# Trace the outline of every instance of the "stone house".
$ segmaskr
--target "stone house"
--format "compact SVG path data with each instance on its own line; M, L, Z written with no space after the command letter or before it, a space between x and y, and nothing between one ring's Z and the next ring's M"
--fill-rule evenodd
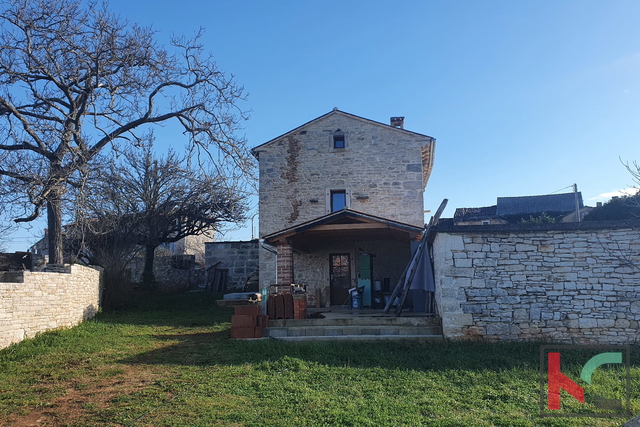
M259 225L261 244L259 256L260 285L261 289L273 284L301 284L307 286L307 304L312 307L345 304L348 298L348 289L358 286L364 287L364 305L372 305L372 291L385 291L399 280L424 229L423 193L433 167L435 138L404 129L404 117L393 117L388 125L334 109L327 113L254 148L252 152L259 162Z

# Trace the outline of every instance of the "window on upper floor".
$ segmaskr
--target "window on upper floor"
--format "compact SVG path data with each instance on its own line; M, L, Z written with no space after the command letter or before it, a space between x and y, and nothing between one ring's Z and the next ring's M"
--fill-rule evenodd
M335 212L343 209L347 207L346 190L331 190L330 194L331 212Z
M345 135L343 134L336 134L334 135L333 136L333 148L336 149L342 149L346 147L345 140Z

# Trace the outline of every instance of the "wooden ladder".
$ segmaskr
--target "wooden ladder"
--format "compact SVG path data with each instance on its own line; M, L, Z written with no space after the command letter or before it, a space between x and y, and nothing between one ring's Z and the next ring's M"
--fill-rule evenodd
M385 307L384 312L388 313L397 297L399 300L395 312L398 317L401 313L407 295L412 283L420 260L425 249L428 250L428 239L431 227L436 226L448 202L448 199L444 199L436 212L434 216L432 216L428 225L425 225L425 231L421 239L418 247L409 263L403 273L393 291L390 298ZM435 279L431 276L430 281Z

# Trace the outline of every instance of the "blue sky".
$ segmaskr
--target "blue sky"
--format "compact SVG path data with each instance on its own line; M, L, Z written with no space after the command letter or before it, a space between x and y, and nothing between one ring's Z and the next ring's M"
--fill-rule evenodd
M434 170L425 193L425 208L434 211L445 196L450 201L445 216L452 216L454 208L493 205L497 196L547 194L577 182L587 205L607 199L605 195L634 184L619 160L640 160L640 34L638 1L502 1L476 0L383 2L377 1L221 1L111 0L111 9L130 21L155 27L159 41L165 44L173 33L191 35L200 27L207 29L203 41L224 71L234 74L250 95L242 107L252 111L244 131L252 148L335 108L384 123L392 116L405 116L405 128L437 138ZM43 223L19 234L11 250L26 249L25 244L41 233ZM175 144L169 133L155 132L158 144ZM225 236L234 239L250 239L250 227Z

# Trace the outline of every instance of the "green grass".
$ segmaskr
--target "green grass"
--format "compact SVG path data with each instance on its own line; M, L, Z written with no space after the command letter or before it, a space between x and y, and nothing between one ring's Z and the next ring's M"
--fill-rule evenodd
M409 343L284 343L270 340L253 342L229 340L230 309L215 307L214 296L202 294L144 296L134 308L117 313L102 313L95 319L72 329L50 332L0 351L0 425L21 424L84 426L393 426L619 426L626 419L568 418L540 418L539 413L539 343L488 344L482 343L413 344ZM635 362L632 367L632 412L640 413L640 369ZM579 372L579 364L562 360L564 372ZM632 350L632 362L637 360L638 348ZM576 410L565 394L567 408ZM594 383L601 380L594 374Z

